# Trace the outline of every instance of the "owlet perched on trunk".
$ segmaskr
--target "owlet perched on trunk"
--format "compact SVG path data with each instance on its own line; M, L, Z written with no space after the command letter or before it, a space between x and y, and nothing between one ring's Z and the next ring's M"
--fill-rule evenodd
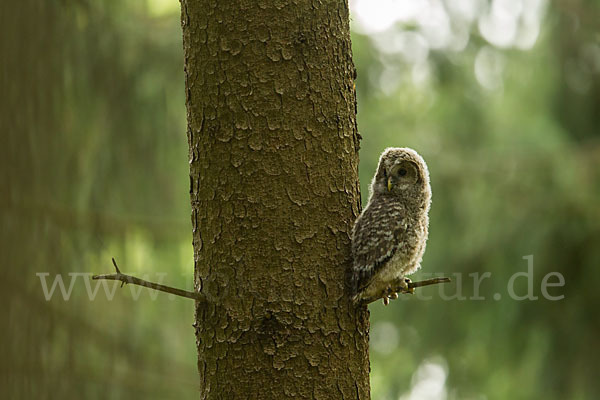
M376 173L371 184L368 204L356 221L352 232L352 252L353 258L352 281L353 299L356 303L366 299L382 297L386 306L389 302L389 298L397 298L397 293L392 293L392 288L402 286L408 287L409 279L404 277L419 270L428 234L428 215L431 199L431 192L428 169L424 160L417 152L408 148L388 148L381 155Z

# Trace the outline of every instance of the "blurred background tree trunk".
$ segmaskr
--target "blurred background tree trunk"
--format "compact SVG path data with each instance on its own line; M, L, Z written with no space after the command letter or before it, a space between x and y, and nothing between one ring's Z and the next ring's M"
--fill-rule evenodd
M196 330L201 398L369 398L368 319L367 307L356 310L350 303L345 282L350 260L349 242L352 224L361 209L358 182L358 137L355 116L354 68L351 51L347 2L327 1L318 4L275 2L245 3L189 0L181 2L185 65L195 276L196 289L207 295L208 302L196 304Z

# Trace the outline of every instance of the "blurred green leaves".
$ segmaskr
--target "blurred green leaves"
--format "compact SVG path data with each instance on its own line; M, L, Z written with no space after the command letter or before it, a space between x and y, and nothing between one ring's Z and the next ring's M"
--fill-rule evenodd
M410 146L422 153L430 168L433 194L429 242L420 277L433 272L462 278L462 294L467 300L447 300L435 289L423 289L431 299L408 298L386 309L372 305L372 379L374 399L548 398L595 398L600 390L592 371L600 350L592 335L599 327L596 309L600 299L591 282L597 282L600 237L599 190L600 145L598 141L600 113L591 110L598 101L600 69L591 68L589 60L599 41L590 34L597 30L598 5L588 4L579 8L562 1L540 13L540 2L500 1L482 2L470 19L467 42L459 52L449 46L437 49L427 38L424 15L441 6L455 28L452 7L476 2L425 2L421 13L398 13L398 22L383 30L371 29L353 32L354 56L358 71L359 129L363 137L360 172L362 192L366 193L381 150L390 146ZM513 273L527 270L523 256L534 254L534 281L538 297L543 276L553 270L565 276L566 286L555 290L564 300L515 301L507 296L506 286ZM483 26L502 12L521 13L519 24L536 24L525 15L537 14L540 25L539 35L532 46L519 46L516 32ZM442 360L444 391L421 392L415 385L420 370L433 357ZM585 80L586 93L570 83L568 64L585 64L587 73L578 76ZM478 291L485 301L468 300L476 293L469 274L491 272L491 278L483 281ZM389 337L391 352L386 351L379 327L396 328ZM428 49L425 57L415 55L418 51L406 34ZM515 292L526 293L526 282L516 280ZM514 45L507 45L510 34L516 34ZM564 111L583 101L572 114ZM448 296L457 292L441 287Z

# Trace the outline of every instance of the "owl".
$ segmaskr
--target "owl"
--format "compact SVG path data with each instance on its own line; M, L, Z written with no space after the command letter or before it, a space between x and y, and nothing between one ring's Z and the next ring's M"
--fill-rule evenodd
M352 295L355 302L375 298L382 298L386 306L389 302L389 298L397 298L397 293L392 292L393 287L400 285L408 289L409 280L406 276L419 270L428 235L428 216L431 200L431 192L428 169L424 160L417 152L409 148L388 148L381 154L376 172L370 187L370 197L367 205L356 221L352 233L352 248L353 264L351 274Z

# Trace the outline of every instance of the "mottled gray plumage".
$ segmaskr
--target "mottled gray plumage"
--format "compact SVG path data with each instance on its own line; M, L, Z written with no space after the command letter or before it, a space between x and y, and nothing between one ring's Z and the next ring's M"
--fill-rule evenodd
M428 234L428 215L431 199L431 191L427 166L421 156L410 148L388 148L381 155L376 173L371 184L370 197L367 205L355 223L352 238L352 252L353 258L352 285L354 300L359 301L387 291L393 281L412 273L419 269Z

